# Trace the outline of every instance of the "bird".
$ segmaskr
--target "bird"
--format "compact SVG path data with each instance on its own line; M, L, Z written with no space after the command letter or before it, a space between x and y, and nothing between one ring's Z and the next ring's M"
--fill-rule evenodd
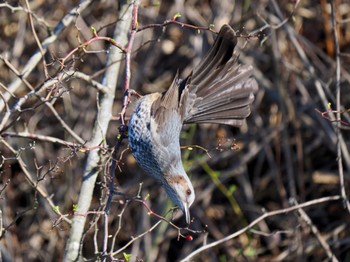
M190 208L195 199L195 192L192 184L182 164L180 145L180 133L184 124L195 123L208 123L223 124L238 127L242 125L251 112L251 106L258 88L257 82L253 76L253 67L249 65L241 65L238 61L239 56L236 49L237 39L235 31L228 25L223 25L220 30L211 48L200 62L185 79L180 79L177 73L169 88L164 92L156 92L142 96L136 103L128 124L128 135L129 147L138 165L150 176L160 183L173 203L180 208L185 216L187 224L191 223Z

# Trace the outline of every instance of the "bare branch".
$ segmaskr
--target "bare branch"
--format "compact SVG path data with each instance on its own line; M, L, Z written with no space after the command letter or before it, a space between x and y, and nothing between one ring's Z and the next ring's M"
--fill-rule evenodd
M350 211L350 204L345 188L344 176L343 161L342 141L341 126L341 103L340 99L341 97L340 74L341 67L340 66L340 51L337 30L336 18L334 2L335 1L331 0L332 19L333 33L335 47L336 63L336 76L335 83L336 87L336 91L337 115L336 113L337 127L336 131L337 137L337 157L338 169L340 180L340 184L341 194L343 198L344 204L349 213Z
M238 236L247 231L260 222L266 219L266 218L278 215L282 215L302 208L309 207L323 203L334 201L337 201L342 199L342 197L338 195L335 196L325 197L309 201L287 208L279 210L273 211L272 211L265 213L253 221L247 226L238 231L227 236L219 240L206 245L196 250L184 258L185 259L180 260L184 262L187 261L192 261L194 257L204 251L217 246L230 240Z

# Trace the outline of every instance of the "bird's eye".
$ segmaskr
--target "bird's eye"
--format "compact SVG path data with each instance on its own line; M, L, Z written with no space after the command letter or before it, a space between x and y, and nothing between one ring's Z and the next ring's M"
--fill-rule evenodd
M188 194L186 195L191 195L191 193L192 193L190 189L187 189L186 193Z

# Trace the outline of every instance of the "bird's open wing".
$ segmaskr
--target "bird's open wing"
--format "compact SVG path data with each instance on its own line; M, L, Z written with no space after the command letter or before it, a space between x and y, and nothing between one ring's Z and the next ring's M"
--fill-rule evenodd
M250 113L250 106L254 99L254 95L258 88L257 81L252 77L253 71L252 66L241 66L238 62L238 55L235 54L236 38L235 33L230 26L224 25L221 29L212 47L208 52L199 65L195 67L188 79L184 80L186 83L187 95L184 91L182 99L190 101L183 104L190 104L184 117L184 123L202 122L219 123L236 126L240 126L244 120Z

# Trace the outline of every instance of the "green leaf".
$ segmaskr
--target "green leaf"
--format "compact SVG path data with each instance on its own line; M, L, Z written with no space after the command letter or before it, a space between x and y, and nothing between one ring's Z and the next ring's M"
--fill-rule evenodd
M95 29L92 25L91 28L91 29L94 36L98 35L97 34L97 32L96 27Z
M78 204L73 204L73 210L75 213L78 209Z
M129 261L132 255L133 254L129 254L124 252L123 255L125 260L128 261Z
M237 186L233 184L234 185L230 185L229 190L230 193L234 193L236 191L237 187Z
M181 15L178 11L173 17L174 20L176 20L176 19L181 17Z
M59 213L59 206L54 206L53 209L54 212Z

